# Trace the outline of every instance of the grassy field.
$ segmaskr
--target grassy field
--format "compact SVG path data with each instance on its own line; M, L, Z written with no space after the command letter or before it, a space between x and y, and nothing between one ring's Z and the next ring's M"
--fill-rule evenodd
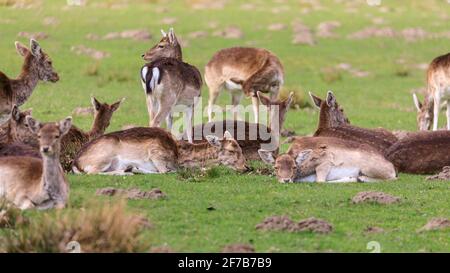
M364 127L384 127L388 129L416 130L416 123L411 90L425 86L425 72L422 66L437 56L448 52L450 39L448 26L450 6L446 1L401 1L383 0L379 7L370 6L364 1L218 1L222 6L199 9L204 1L124 1L120 0L88 1L85 7L66 6L65 1L19 1L26 3L24 8L14 8L12 1L0 1L0 48L2 59L0 70L11 76L19 74L22 60L14 50L14 41L28 42L26 38L18 37L19 32L45 32L49 37L39 42L52 59L61 79L57 84L40 84L23 108L33 107L33 116L42 121L58 120L72 113L73 108L90 106L89 95L93 94L103 101L112 102L122 97L127 99L112 121L109 131L117 130L126 124L147 125L148 119L143 93L139 78L139 70L142 65L141 54L159 40L159 30L171 26L188 46L183 49L184 59L201 70L215 51L238 44L267 48L277 54L285 67L286 88L298 90L306 97L308 90L324 97L327 90L333 90L353 124ZM401 174L397 181L366 184L280 184L272 177L240 174L219 167L216 175L196 182L185 181L176 174L125 177L69 176L71 191L69 207L78 209L95 196L96 188L109 187L152 189L158 187L169 196L164 200L128 201L128 210L148 216L154 227L141 235L152 246L167 245L176 252L217 252L229 243L251 243L258 252L368 252L365 245L370 241L379 241L383 252L450 252L450 230L416 233L432 217L450 217L450 183L425 181L424 177ZM257 231L254 226L270 215L288 215L295 221L313 216L325 219L334 225L334 232L328 235ZM425 38L411 41L401 36L352 39L347 36L370 26L378 28L389 27L399 31L410 28L421 28L429 35ZM300 135L311 134L316 127L318 112L312 108L289 111L285 126ZM382 191L402 197L402 203L391 205L354 205L349 201L357 192L369 190ZM88 40L86 34L102 35L129 29L147 29L154 35L150 41L136 41L129 39L103 40ZM294 21L300 21L313 30L315 45L292 44ZM97 61L87 56L80 56L71 51L71 46L82 45L110 53L110 57ZM315 36L316 27L323 21L337 21L342 25L334 31L336 38L322 38ZM211 35L216 31L229 26L237 26L244 35L238 39L228 39ZM353 68L368 72L363 78L335 68L339 63L349 63ZM88 129L93 118L84 116L73 116L76 126ZM365 234L364 229L369 226L381 226L386 232L378 234ZM207 32L207 37L194 39L188 34L199 30ZM267 27L276 23L284 24L285 28L278 31L269 31ZM229 94L223 94L218 103L224 105L230 102ZM26 212L33 218L50 212ZM48 16L57 23L48 26L43 23ZM117 200L101 197L106 203ZM206 85L202 96L207 97ZM32 2L35 8L26 8ZM445 121L442 114L440 124Z

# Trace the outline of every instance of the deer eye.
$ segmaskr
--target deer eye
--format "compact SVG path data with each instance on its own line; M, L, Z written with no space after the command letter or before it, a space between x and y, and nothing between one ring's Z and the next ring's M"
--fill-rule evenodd
M164 48L164 45L158 45L158 48Z
M50 65L52 65L52 61L48 61L46 62Z
M58 135L56 135L55 138L57 139L61 136Z

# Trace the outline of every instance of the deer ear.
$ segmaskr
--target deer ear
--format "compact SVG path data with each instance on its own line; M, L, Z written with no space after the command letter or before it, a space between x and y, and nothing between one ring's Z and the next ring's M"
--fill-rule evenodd
M308 150L304 150L299 153L296 158L295 161L298 167L299 166L300 166L305 160L309 158L309 157L312 152L312 150L310 149L306 149Z
M261 103L267 106L271 105L271 101L270 98L269 98L261 93L260 91L257 91L257 95Z
M218 137L213 135L206 135L205 137L209 144L210 143L212 146L220 148L221 147L221 143Z
M39 44L36 40L32 39L30 39L30 47L32 55L36 57L40 57L42 52L41 49L40 45Z
M290 92L289 96L284 102L285 107L288 108L289 108L292 103L294 99L294 92Z
M416 108L419 113L421 110L423 105L422 104L419 100L416 94L414 92L413 96L413 100Z
M309 96L310 96L315 106L319 108L320 109L322 101L322 99L321 99L310 92L309 91Z
M119 101L114 103L114 104L111 105L111 109L113 112L117 110L126 98L125 97L123 98Z
M41 124L33 118L30 116L26 116L25 121L26 119L26 124L27 124L29 128L32 133L37 134L39 131L41 127Z
M336 99L332 91L328 91L327 94L326 102L329 107L335 107L336 105Z
M229 140L230 140L234 139L230 132L229 131L225 131L224 134L224 139Z
M16 51L17 51L19 55L24 56L29 52L29 50L26 46L21 43L17 41L15 43Z
M26 115L24 116L32 115L33 108L29 108L29 109L22 111L22 114Z
M96 111L99 111L101 106L101 104L96 98L92 96L91 99L91 103Z
M72 117L70 116L65 119L59 122L59 129L61 134L64 135L69 131L72 126Z
M167 37L167 33L162 29L161 28L161 33L163 37Z
M173 45L177 45L178 43L178 41L174 32L174 30L175 29L171 28L170 27L168 35L169 39L169 42Z
M17 105L14 105L12 109L11 113L13 120L18 121L19 121L20 117L20 113L19 109Z
M275 159L273 155L272 151L271 151L260 149L259 148L258 153L260 157L263 161L264 162L268 164L273 164L275 163Z

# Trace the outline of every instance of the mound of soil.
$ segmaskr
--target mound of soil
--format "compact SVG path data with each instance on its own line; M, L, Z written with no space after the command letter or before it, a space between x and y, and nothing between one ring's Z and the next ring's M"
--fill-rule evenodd
M307 231L324 234L330 233L333 229L332 225L324 220L315 218L313 217L302 220L297 223L293 221L287 216L272 216L267 218L260 224L256 225L256 229L260 230L271 231L279 231L298 232Z
M21 37L29 39L43 40L48 38L49 37L48 34L47 34L43 32L29 33L31 32L20 32L16 35L19 37Z
M127 30L120 32L111 32L106 34L102 37L96 34L92 34L92 33L86 35L86 38L90 40L103 40L124 39L129 39L139 41L149 40L153 37L152 36L147 30L137 29L133 29L131 30Z
M255 251L254 247L252 245L246 244L229 244L231 245L227 245L223 248L222 253L254 253Z
M352 202L355 204L362 203L370 203L387 204L391 204L396 203L401 201L400 197L395 196L381 192L378 192L369 191L365 192L360 192L357 194L352 198Z
M316 34L318 37L325 38L330 38L338 36L334 33L334 30L342 25L341 24L341 23L337 21L329 21L325 22L321 22L317 27Z
M236 26L229 26L222 30L218 30L214 32L213 31L213 36L218 37L220 37L228 39L239 39L243 37L244 35L244 34L241 29Z
M100 60L107 57L110 57L110 53L89 48L83 45L79 45L77 46L73 46L71 49L71 51L78 55L85 55L97 60Z
M425 231L440 230L448 228L450 228L450 219L444 218L432 218L432 219L428 221L426 225L424 225L420 230L419 228L419 232Z
M295 44L313 45L315 44L315 40L312 33L311 29L299 21L297 20L292 22L293 36L292 43Z
M384 231L384 229L380 227L372 226L367 227L364 231L364 233L372 234L379 233L383 233Z
M74 115L81 116L87 116L92 115L94 114L94 110L93 107L77 107L73 110L72 114Z
M132 200L141 199L161 199L166 197L166 194L161 191L160 189L156 188L149 191L143 191L137 188L125 189L120 189L109 187L105 188L99 189L96 191L96 195L117 196L117 195L121 196L125 196L127 198Z
M450 180L450 166L445 166L441 172L435 175L429 176L425 179L430 180Z

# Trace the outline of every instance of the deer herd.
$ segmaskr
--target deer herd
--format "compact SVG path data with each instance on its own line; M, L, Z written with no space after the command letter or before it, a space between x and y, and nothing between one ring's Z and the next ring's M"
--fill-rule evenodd
M161 40L141 56L146 63L141 69L140 76L149 115L149 127L137 127L105 134L114 113L120 106L124 98L112 104L102 103L92 96L94 119L90 131L85 132L73 125L71 116L57 122L41 123L33 118L31 109L18 110L32 94L39 81L57 82L59 78L52 65L52 60L35 40L31 39L29 48L19 42L15 43L16 50L24 59L21 73L15 80L0 72L0 196L22 209L62 208L66 205L69 194L69 185L65 173L115 175L149 174L173 172L183 168L204 168L216 165L224 165L242 173L248 170L247 160L260 160L274 166L278 182L366 182L396 179L398 172L417 174L435 173L450 164L450 54L438 57L431 62L427 73L428 87L423 104L414 93L413 100L418 112L417 117L419 132L410 132L403 138L384 128L368 129L352 125L331 90L324 99L310 93L313 104L320 110L318 126L313 136L294 136L286 153L280 153L280 137L286 115L294 98L292 92L285 100L278 97L284 81L284 71L280 60L267 49L236 47L219 50L206 65L204 79L209 90L208 123L193 125L194 108L200 96L203 82L200 70L183 61L182 49L172 28L168 33L163 31ZM213 108L220 92L225 89L231 93L233 119L213 121ZM238 106L244 95L251 98L255 119L253 123L242 120ZM178 106L184 114L184 133L177 137L171 133L174 113ZM447 130L438 130L438 116L442 106L447 107ZM260 104L264 105L268 114L268 125L259 123ZM160 128L165 120L167 130Z

